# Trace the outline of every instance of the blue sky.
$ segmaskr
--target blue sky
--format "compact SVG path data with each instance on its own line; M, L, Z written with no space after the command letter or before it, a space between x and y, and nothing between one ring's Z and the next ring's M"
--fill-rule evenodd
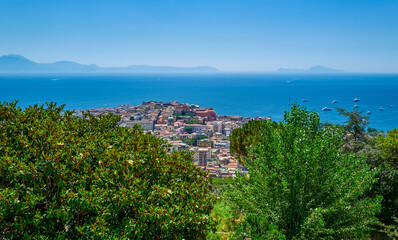
M59 60L68 60L88 64L95 63L101 66L124 66L136 64L190 66L207 65L215 67L223 71L252 71L259 72L274 71L281 67L290 68L307 68L313 65L322 65L352 72L398 72L398 1L392 0L260 0L132 0L0 0L0 55L12 53L19 54L38 62L51 62Z

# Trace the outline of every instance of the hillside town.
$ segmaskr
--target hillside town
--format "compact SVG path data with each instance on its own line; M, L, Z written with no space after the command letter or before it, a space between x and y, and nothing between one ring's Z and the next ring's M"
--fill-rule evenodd
M233 130L240 127L245 123L252 120L260 120L262 117L248 117L224 115L217 115L213 108L200 108L198 105L171 101L167 103L154 101L143 101L141 105L136 106L126 105L115 107L92 109L86 110L96 117L102 114L112 113L121 117L120 127L131 127L138 125L148 132L167 141L170 145L170 151L191 151L193 155L193 160L197 166L208 172L210 177L224 178L229 177L235 177L236 171L243 174L248 172L245 167L241 166L235 157L230 154L230 145L229 136ZM83 111L76 111L75 116L82 116Z

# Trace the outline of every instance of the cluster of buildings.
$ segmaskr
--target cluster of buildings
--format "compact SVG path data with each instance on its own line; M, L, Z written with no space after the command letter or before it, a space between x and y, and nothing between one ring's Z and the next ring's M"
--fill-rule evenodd
M230 154L229 145L230 145L229 136L233 129L241 127L245 123L251 120L258 120L262 118L258 117L254 118L248 117L221 115L217 115L213 108L201 108L197 105L172 101L166 103L154 101L144 101L140 106L123 105L116 107L93 109L87 110L92 114L96 116L103 114L112 113L121 117L120 126L125 127L131 127L138 125L148 132L169 142L170 146L170 151L182 151L184 150L192 152L195 164L208 172L210 177L234 177L236 172L247 173L246 169L240 165L236 158ZM81 115L83 111L77 111L76 115Z

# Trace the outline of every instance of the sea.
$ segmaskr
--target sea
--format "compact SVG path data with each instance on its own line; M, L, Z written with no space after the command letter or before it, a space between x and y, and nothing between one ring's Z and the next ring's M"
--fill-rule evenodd
M217 114L226 115L271 117L275 121L283 120L284 112L294 103L318 112L322 123L326 121L343 125L347 119L339 114L334 107L353 110L354 105L358 105L358 111L363 111L363 115L369 116L369 127L373 127L379 130L388 131L398 127L398 74L324 74L320 75L292 74L217 73L215 74L89 74L0 74L0 102L19 100L18 105L23 108L34 104L44 104L51 101L61 104L66 104L65 109L86 110L92 108L102 108L118 106L125 104L138 105L145 101L153 100L167 102L171 100L198 105L205 108L213 108ZM332 108L332 111L321 111L325 107ZM353 102L356 97L360 102ZM331 103L334 99L338 103Z

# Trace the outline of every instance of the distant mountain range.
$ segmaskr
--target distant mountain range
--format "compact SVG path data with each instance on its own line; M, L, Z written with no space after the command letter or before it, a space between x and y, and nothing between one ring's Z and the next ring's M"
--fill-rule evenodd
M100 67L95 64L87 65L69 61L59 61L52 63L39 63L28 59L20 55L11 54L0 56L0 73L215 73L220 71L215 68L207 66L187 67L165 66L134 65L132 65L125 67ZM297 69L281 68L276 72L281 73L295 74L300 73L306 74L307 73L343 73L343 70L334 69L321 66L313 66L308 69Z
M11 55L4 55L0 57L0 73L214 73L219 71L215 68L207 66L189 67L161 66L133 65L126 67L100 67L94 64L86 65L68 61L59 61L52 63L38 63L30 60L20 55L9 54Z
M329 68L322 66L313 66L308 69L297 69L281 68L276 72L281 73L342 73L345 71L336 69Z

